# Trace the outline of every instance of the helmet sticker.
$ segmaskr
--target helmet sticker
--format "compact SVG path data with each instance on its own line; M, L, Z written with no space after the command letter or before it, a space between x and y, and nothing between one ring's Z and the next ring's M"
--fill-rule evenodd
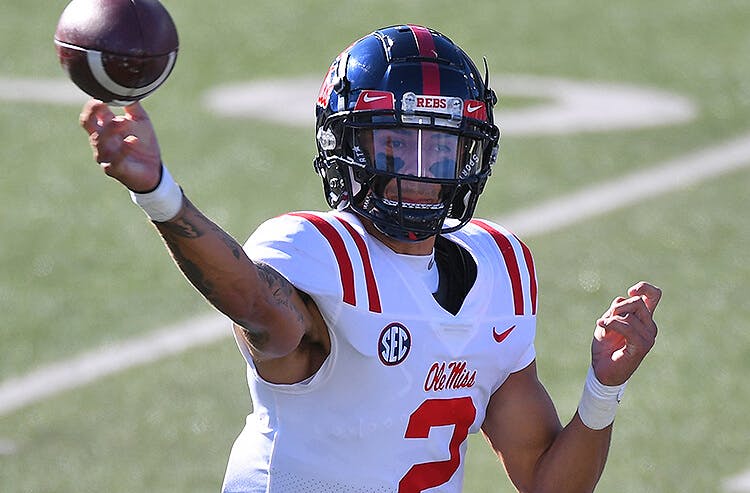
M485 103L480 101L472 100L467 100L465 106L463 116L468 118L472 118L484 121L488 120L487 119L487 108Z
M354 145L352 148L355 162L362 166L366 166L368 162L367 156L359 145Z
M327 107L334 87L337 80L336 76L341 56L340 54L332 63L324 79L319 92L317 100L318 106Z
M361 92L355 105L354 110L391 110L395 109L395 98L393 93L385 91L366 90Z
M464 113L464 103L461 98L445 96L417 95L411 92L406 92L402 98L402 122L414 124L430 124L434 122L437 125L457 128L460 126L461 120ZM435 116L419 116L424 113L437 115Z

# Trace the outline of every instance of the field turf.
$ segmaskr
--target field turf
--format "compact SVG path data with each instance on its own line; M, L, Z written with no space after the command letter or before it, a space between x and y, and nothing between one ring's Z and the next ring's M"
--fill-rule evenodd
M332 2L224 1L164 0L180 31L181 51L169 82L144 103L158 130L165 162L194 202L241 241L264 219L291 210L325 208L321 187L310 163L314 152L312 104L308 128L287 127L258 120L218 117L202 103L205 93L218 85L270 78L322 76L331 60L353 40L380 26L406 22L424 24L445 32L477 60L486 55L494 75L521 74L660 89L690 99L698 112L691 122L666 126L554 136L505 136L498 165L479 206L479 216L496 217L729 141L750 132L750 5L745 1L643 0L610 3L591 0L454 2L449 0ZM665 289L657 317L660 329L658 343L630 384L617 419L608 465L597 491L616 493L720 492L726 479L750 468L750 420L747 376L750 372L750 306L745 299L750 283L749 168L739 170L563 229L524 238L535 254L540 287L537 351L540 374L565 423L574 412L587 366L592 324L613 298L642 278ZM209 312L210 308L177 272L150 225L120 186L103 176L92 160L84 132L77 125L79 103L34 102L31 92L27 100L0 101L0 383L48 364ZM244 380L244 364L230 337L219 342L120 373L0 417L0 491L8 493L102 491L218 491L230 446L251 406ZM4 0L0 18L0 81L25 79L64 80L51 40L64 1ZM470 437L465 486L466 492L508 492L514 490L480 436ZM538 102L507 97L509 110ZM278 94L278 111L285 111L285 94Z

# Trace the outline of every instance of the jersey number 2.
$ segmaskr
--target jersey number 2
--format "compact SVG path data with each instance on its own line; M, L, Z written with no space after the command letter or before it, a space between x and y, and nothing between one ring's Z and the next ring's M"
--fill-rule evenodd
M432 427L455 425L449 445L450 456L448 460L413 465L399 483L398 493L418 493L448 482L460 465L460 446L467 437L470 427L476 417L476 409L470 397L447 399L429 399L423 402L410 416L405 435L406 439L427 439Z

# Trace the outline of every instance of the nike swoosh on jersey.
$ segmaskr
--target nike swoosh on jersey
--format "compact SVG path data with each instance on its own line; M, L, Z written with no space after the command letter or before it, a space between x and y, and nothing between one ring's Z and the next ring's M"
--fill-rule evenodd
M516 327L516 325L513 325L501 333L498 333L495 327L493 327L493 338L494 338L496 342L500 343L504 341Z
M467 111L470 113L472 113L482 108L482 105L472 106L473 105L468 105L467 107Z

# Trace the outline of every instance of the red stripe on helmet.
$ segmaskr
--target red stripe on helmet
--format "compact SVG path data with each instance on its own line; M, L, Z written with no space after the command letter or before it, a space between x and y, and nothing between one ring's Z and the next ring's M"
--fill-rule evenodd
M409 25L415 39L420 56L424 58L438 58L436 48L432 33L428 29L421 26ZM422 69L423 95L440 95L440 71L437 63L427 62L421 62Z

